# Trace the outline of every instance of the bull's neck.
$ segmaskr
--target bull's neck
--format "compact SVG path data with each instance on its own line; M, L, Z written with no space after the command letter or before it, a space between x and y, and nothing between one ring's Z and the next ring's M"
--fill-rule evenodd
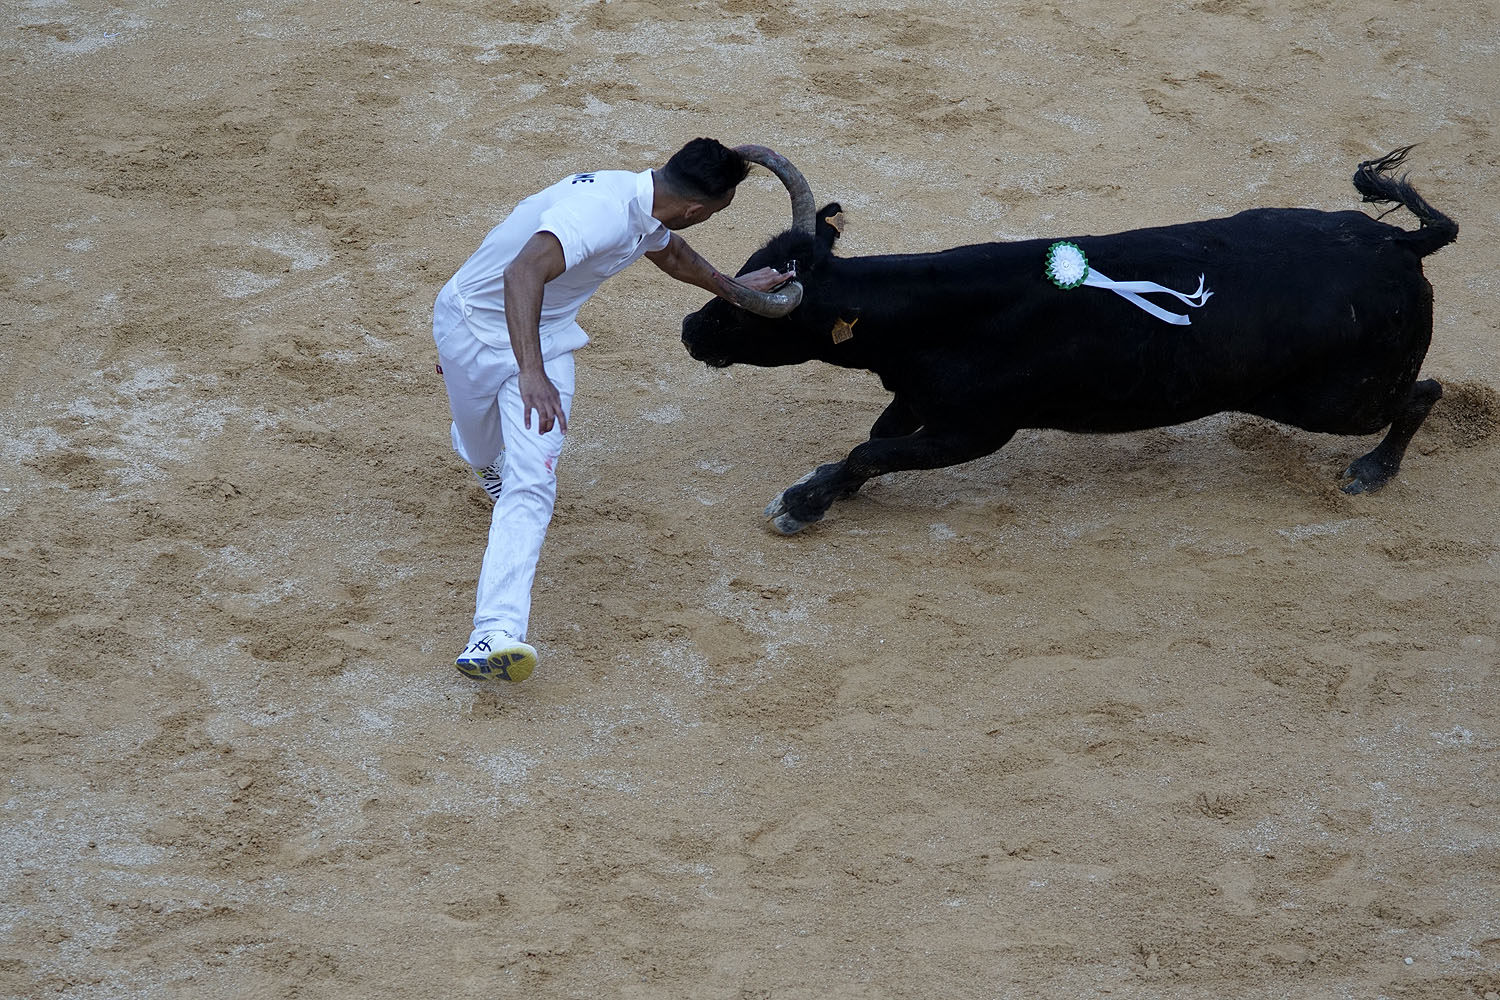
M971 245L933 253L834 258L820 275L814 294L806 304L807 322L829 328L818 355L821 360L843 367L867 369L890 364L893 358L956 334L973 323L956 324L954 319L994 311L1032 285L1043 261L1044 240L1013 244L997 243Z

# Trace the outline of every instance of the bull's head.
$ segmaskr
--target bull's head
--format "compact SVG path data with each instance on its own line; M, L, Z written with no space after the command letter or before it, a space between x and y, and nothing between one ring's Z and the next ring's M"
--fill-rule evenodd
M755 292L736 282L725 280L719 296L683 320L682 341L692 357L717 368L739 363L770 366L800 363L812 359L813 350L800 330L806 284L816 279L818 270L832 255L832 245L839 233L837 217L840 209L836 202L815 213L813 195L803 176L788 161L763 146L740 146L736 150L754 162L767 166L783 181L792 196L793 226L771 240L747 260L737 274L741 275L769 266L785 271L788 262L794 262L798 278L770 293Z

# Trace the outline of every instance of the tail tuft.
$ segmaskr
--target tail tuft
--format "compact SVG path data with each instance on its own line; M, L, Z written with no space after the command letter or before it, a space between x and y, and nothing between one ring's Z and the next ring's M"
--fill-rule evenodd
M1421 228L1415 232L1406 233L1403 238L1410 242L1421 256L1425 256L1454 241L1458 233L1458 224L1430 205L1407 180L1407 175L1391 176L1390 172L1404 162L1413 145L1409 145L1397 149L1377 159L1360 163L1353 177L1353 184L1364 202L1394 204L1408 209L1418 218Z

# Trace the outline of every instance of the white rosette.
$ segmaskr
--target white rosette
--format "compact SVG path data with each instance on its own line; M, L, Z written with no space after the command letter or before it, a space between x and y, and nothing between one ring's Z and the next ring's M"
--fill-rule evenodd
M1099 273L1090 266L1084 253L1076 244L1066 241L1059 241L1049 245L1044 270L1046 277L1060 289L1068 290L1083 285L1111 290L1156 318L1173 325L1188 325L1192 322L1187 315L1172 313L1143 298L1141 294L1160 293L1170 295L1192 308L1203 306L1213 293L1204 287L1204 276L1200 275L1199 285L1195 293L1182 293L1150 281L1114 281Z
M1076 244L1065 241L1059 241L1049 246L1045 270L1048 278L1060 288L1065 290L1075 288L1086 280L1090 269L1083 251Z

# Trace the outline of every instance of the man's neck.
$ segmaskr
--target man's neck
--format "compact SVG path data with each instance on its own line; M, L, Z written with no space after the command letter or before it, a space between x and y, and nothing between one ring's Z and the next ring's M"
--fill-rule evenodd
M675 199L667 190L658 172L654 168L651 172L653 195L651 214L657 221L665 224L667 216L671 215L675 210Z

